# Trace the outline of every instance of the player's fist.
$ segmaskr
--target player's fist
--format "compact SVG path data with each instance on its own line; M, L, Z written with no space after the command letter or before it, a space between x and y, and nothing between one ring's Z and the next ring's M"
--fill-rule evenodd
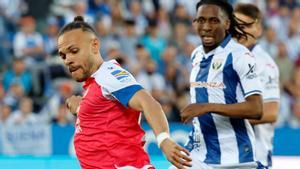
M200 116L206 113L207 113L206 108L206 104L198 104L194 103L196 104L190 104L181 110L180 114L181 118L181 121L184 123L189 123L187 122L193 118L193 117Z
M66 106L73 115L77 115L78 112L77 111L78 108L81 100L83 98L80 96L76 96L74 95L72 96L65 100L67 101L65 102Z
M166 157L173 165L179 169L185 169L185 167L191 167L191 163L192 159L188 156L189 154L188 150L185 149L180 146L170 139L165 139L160 145L161 150L163 151Z

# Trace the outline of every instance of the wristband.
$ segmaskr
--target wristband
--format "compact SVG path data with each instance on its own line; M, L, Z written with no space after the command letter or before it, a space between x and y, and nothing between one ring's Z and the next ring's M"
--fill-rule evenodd
M159 134L156 139L157 139L158 148L159 146L160 148L161 143L166 139L170 138L170 137L169 133L165 132L163 132Z

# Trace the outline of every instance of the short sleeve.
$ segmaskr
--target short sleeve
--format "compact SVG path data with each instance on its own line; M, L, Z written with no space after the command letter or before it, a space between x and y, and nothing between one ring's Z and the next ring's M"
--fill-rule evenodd
M96 81L107 93L108 94L112 96L116 99L123 105L127 107L130 100L136 92L142 89L143 89L140 84L136 82L135 78L126 70L121 67L116 61L112 61L108 62L105 62L103 66L100 69L100 70L93 75L96 80Z
M263 91L263 98L264 102L279 101L280 97L279 77L279 72L277 67L272 65L265 65L270 68L266 69L263 78L264 78L262 81L264 90Z
M244 97L246 98L247 97L254 94L262 94L262 90L263 90L261 82L258 76L258 71L256 61L254 57L251 52L247 51L237 54L241 56L236 56L234 60L233 66L239 77Z

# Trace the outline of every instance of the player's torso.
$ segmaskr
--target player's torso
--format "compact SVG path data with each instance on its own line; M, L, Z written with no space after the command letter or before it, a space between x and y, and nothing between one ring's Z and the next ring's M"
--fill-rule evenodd
M99 77L98 75L94 78L90 78L86 82L84 87L85 89L78 112L74 142L76 153L81 165L85 169L89 169L89 166L94 169L103 168L112 169L123 166L136 166L134 167L143 166L149 164L149 159L143 148L144 140L143 142L144 132L139 125L139 120L141 113L139 112L124 106L112 95L108 92L106 88L102 86L102 81L95 78ZM104 73L103 76L108 75ZM104 85L111 84L107 82L108 83Z
M198 160L203 161L208 164L223 165L233 165L243 163L248 163L252 164L255 160L253 156L254 150L253 144L254 142L254 134L249 122L243 119L235 119L227 117L211 112L199 117L195 117L193 120L194 132L193 130L191 139L194 145L192 151L196 151L198 155ZM191 90L191 103L209 103L232 104L239 102L243 100L243 96L238 76L234 69L234 55L229 51L216 49L215 52L204 57L201 51L195 53L195 59L192 55L193 67L190 78Z
M279 77L278 68L276 64L272 58L258 45L257 45L253 48L252 52L256 59L259 66L259 76L264 88L263 93L263 97L264 101L273 100L278 100L279 98L279 83L278 81ZM273 146L274 128L274 124L262 124L258 125L255 125L254 127L256 142L256 146L257 150L256 155L257 159L265 166L271 166L272 162L271 161L272 150Z
M143 133L139 126L138 120L141 113L128 108L126 108L116 100L107 98L103 94L102 87L98 84L93 79L91 83L87 88L80 104L76 126L80 125L80 131L76 130L76 135L82 135L90 137L101 135L101 137L97 139L99 143L102 138L104 143L108 142L107 138L102 134L110 135L106 137L112 138L115 137L121 139L131 134L138 133ZM121 133L126 130L128 130L124 133ZM126 141L130 141L130 139Z

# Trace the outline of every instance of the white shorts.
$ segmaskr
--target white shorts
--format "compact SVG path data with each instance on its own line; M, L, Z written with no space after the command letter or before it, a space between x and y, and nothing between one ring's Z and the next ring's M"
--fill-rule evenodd
M213 165L209 164L209 165L201 161L197 158L198 156L197 152L193 151L190 153L190 157L192 160L192 167L184 167L187 169L256 169L257 167L257 163L255 162L246 163L233 165ZM174 166L170 166L169 169L178 169Z

